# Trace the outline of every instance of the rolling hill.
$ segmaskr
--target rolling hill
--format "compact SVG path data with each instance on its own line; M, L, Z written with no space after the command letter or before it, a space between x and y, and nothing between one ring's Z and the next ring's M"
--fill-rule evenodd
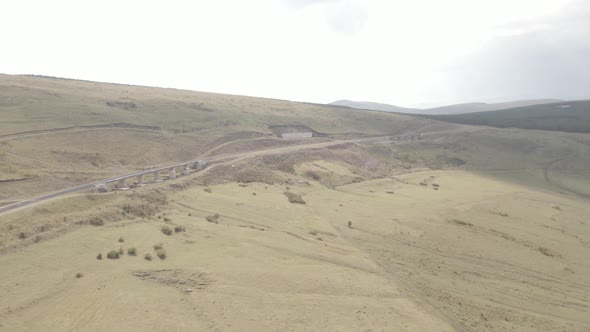
M549 99L540 99L536 100L526 100L498 103L468 103L451 105L433 108L422 109L412 108L407 108L386 104L370 102L359 102L347 100L341 100L330 103L329 105L334 105L345 106L353 108L391 112L413 114L426 114L430 115L449 114L457 114L478 112L498 110L527 106L560 102L563 102L561 100Z
M419 109L406 108L387 104L382 103L370 102L365 102L353 101L344 99L329 103L328 105L346 106L347 107L359 109L372 110L388 112L403 113L419 113Z
M425 117L442 121L461 124L489 126L503 128L519 128L571 132L590 133L590 101L585 100L581 101L574 101L535 105L506 109L495 111L448 115L425 115Z
M467 103L451 105L434 108L424 109L422 114L456 114L480 112L500 110L512 108L544 104L562 102L562 100L550 99L540 99L536 100L524 100L499 103Z

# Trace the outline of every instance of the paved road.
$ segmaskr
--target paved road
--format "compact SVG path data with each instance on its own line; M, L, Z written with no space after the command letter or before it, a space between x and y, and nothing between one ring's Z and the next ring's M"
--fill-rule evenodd
M140 175L150 174L156 171L168 170L173 167L179 167L194 164L201 160L205 160L210 163L216 161L258 156L262 155L288 152L306 149L314 149L346 143L366 142L377 141L389 138L393 138L398 136L387 135L385 136L377 136L359 139L341 140L337 140L326 142L305 144L264 150L254 151L200 158L167 166L154 168L134 173L93 182L65 189L33 198L0 207L0 213L6 212L21 207L71 193L92 189L101 184L116 182L126 179L136 177Z

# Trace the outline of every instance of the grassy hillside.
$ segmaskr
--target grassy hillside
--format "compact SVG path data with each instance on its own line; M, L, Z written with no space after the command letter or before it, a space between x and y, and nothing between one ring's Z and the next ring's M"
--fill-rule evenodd
M492 126L492 127L507 128L512 127L516 128L546 130L571 132L590 133L590 101L576 101L527 106L495 111L448 115L424 115L424 117L449 122L462 124Z
M270 147L290 144L272 137L266 124L304 124L319 132L341 136L389 134L417 130L432 121L393 114L380 113L271 99L198 92L182 90L112 84L42 77L0 75L0 200L12 200L130 172L148 167L193 159L205 152L224 143L249 141L251 146Z
M129 123L148 126L156 126L169 133L196 133L209 130L226 128L235 129L263 130L265 124L296 123L304 123L318 131L331 133L340 132L387 133L401 129L403 121L416 122L408 118L385 114L367 114L361 111L271 99L180 90L92 82L41 77L0 75L0 135L42 129L110 123Z

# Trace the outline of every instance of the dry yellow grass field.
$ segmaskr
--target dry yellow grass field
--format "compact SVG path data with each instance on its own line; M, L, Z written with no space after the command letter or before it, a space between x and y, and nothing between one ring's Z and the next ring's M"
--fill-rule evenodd
M0 138L0 180L25 179L0 183L3 203L171 161L293 145L268 136L264 123L297 121L342 138L417 131L425 133L423 140L414 142L353 142L245 156L210 166L203 172L126 191L72 194L0 215L0 331L173 331L590 331L590 211L589 196L590 135L449 125L423 119L254 98L39 78L2 76L0 134L74 126L66 131L44 132ZM125 123L161 129L131 128L79 128L104 123ZM108 252L124 251L118 259L107 259ZM237 122L221 126L223 118ZM315 138L311 142L325 142L331 138ZM136 255L128 255L128 248L136 248ZM171 235L164 234L162 227L170 227ZM67 115L88 108L88 113ZM114 99L116 108L105 104ZM166 118L181 119L168 124Z

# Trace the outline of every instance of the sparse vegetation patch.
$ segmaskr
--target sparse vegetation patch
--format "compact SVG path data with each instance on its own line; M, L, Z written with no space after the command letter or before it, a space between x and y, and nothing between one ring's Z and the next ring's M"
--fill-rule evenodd
M119 251L113 250L107 253L107 258L112 259L119 259L120 256Z
M172 235L173 231L172 230L169 226L162 226L161 230L163 234L167 235L169 235L167 236Z
M472 227L473 225L472 223L457 219L451 219L450 222L455 224L463 226L467 226Z
M285 191L284 194L288 199L290 203L299 204L306 204L306 202L305 202L300 194L296 194L289 191Z
M166 259L167 255L165 250L163 249L158 249L157 251L156 249L156 254L158 258L162 260Z
M220 216L217 212L216 214L207 216L205 219L206 219L206 221L217 224L220 217Z

